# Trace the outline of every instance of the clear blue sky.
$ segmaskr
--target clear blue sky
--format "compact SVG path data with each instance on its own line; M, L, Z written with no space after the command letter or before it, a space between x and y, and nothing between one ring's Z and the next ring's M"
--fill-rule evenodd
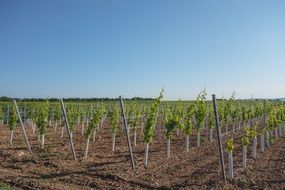
M227 98L236 89L238 98L263 97L285 97L285 0L189 0L185 1L149 0L133 1L115 0L73 1L69 0L29 1L20 1L0 0L0 96L25 97L116 97L120 95L127 97L139 96L144 97L154 97L158 95L161 87L165 87L166 99L193 99L205 86L209 95L216 93L220 98L223 94Z

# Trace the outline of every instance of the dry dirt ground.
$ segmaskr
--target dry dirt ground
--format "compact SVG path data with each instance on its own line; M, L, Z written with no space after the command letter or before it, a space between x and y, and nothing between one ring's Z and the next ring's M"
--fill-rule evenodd
M32 134L31 128L27 126L27 130L33 152L33 156L28 154L23 138L22 132L20 128L16 129L14 137L13 146L9 146L9 132L6 126L0 127L1 136L0 143L0 182L7 184L14 189L111 189L285 189L285 139L284 134L269 148L263 153L259 152L256 160L251 159L251 147L249 147L248 157L248 169L242 169L242 148L240 142L241 136L241 132L230 133L227 135L223 135L223 144L231 137L235 139L234 162L234 179L230 181L226 185L222 182L220 169L218 148L216 141L209 143L206 138L202 138L201 147L195 149L195 133L191 138L191 150L187 154L185 150L185 136L182 134L174 134L171 146L171 159L166 159L166 142L163 128L157 127L153 143L150 145L149 164L146 169L143 165L144 148L143 137L139 129L137 146L133 147L136 169L132 171L128 151L127 142L122 130L119 129L116 140L116 152L111 152L111 131L106 122L100 129L97 134L95 142L91 141L90 146L89 159L83 159L86 143L84 136L82 136L80 126L74 133L74 142L78 161L74 161L71 152L66 132L65 131L64 138L60 138L61 127L55 133L53 128L47 131L45 148L41 149L37 134ZM133 140L133 131L131 131L131 140ZM225 162L227 162L227 156L225 152Z

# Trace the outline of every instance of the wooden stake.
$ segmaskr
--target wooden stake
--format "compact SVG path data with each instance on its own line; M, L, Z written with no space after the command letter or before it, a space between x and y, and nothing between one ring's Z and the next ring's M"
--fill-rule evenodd
M65 107L63 101L63 99L61 99L61 105L63 113L64 118L66 125L67 130L70 144L71 145L71 149L73 154L74 160L77 160L75 151L72 139L70 130L69 126L66 112Z
M120 104L122 112L123 117L123 121L125 129L125 131L127 138L128 145L130 157L132 166L132 169L135 169L135 165L132 151L132 146L131 146L129 134L128 129L127 119L126 117L125 110L122 97L120 95L119 100L120 98Z
M221 132L219 127L218 110L216 102L216 98L214 93L212 96L212 97L214 109L215 119L215 123L217 131L218 142L219 146L220 159L222 170L223 179L226 185L226 182L227 184L226 178L224 162L223 152L221 140Z
M14 105L16 109L17 114L20 122L21 126L24 136L27 147L30 154L32 154L31 148L29 142L26 132L24 126L22 119L20 115L20 113L17 105L16 100L13 100Z

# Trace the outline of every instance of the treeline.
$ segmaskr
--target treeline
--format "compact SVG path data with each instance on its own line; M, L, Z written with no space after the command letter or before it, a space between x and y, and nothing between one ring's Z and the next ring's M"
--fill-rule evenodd
M14 99L17 101L28 102L43 102L47 100L48 100L51 102L57 102L61 100L57 98L11 98L12 97L1 96L0 98L0 102L9 102L13 100ZM103 98L64 98L62 99L66 102L86 102L111 101L117 101L120 99L118 98L110 98L107 97ZM138 97L134 97L132 98L124 98L125 100L136 101L152 101L156 99L151 98L144 98Z

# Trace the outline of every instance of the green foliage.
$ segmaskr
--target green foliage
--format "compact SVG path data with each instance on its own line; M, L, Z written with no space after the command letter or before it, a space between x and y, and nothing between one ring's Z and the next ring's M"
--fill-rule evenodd
M17 117L17 113L15 108L14 107L10 108L9 113L9 115L8 126L11 131L14 130L17 126L17 119L18 121Z
M134 121L133 125L135 125L132 127L137 128L137 125L138 127L141 123L141 116L142 118L141 112L139 108L136 108Z
M53 110L52 107L49 106L48 113L48 120L52 120L54 116Z
M232 106L232 101L230 100L225 100L224 113L224 118L223 118L226 123L228 120L229 115L230 117Z
M228 140L226 144L226 148L227 152L232 152L234 149L234 143L233 138L232 138Z
M73 132L75 128L75 123L77 116L76 110L75 107L71 106L69 107L68 107L67 111L66 115L67 113L67 118L69 126L70 131Z
M168 140L172 138L174 128L179 124L179 118L177 114L173 114L165 125L166 129L166 136Z
M177 122L177 124L176 124L179 130L184 130L185 126L184 121L184 117L183 108L181 100L180 101L179 99L178 104L175 111L175 115Z
M197 126L196 126L198 131L202 126L204 122L207 112L207 106L205 101L206 99L206 91L204 88L203 91L200 92L196 100L195 107L194 115L196 120Z
M186 129L186 127L184 123L183 113L181 103L179 100L179 106L171 113L170 114L168 120L165 124L166 130L166 136L168 140L172 138L174 128L177 127L181 130L185 131ZM189 134L192 128L192 125L188 123L188 130ZM194 107L192 106L191 114L193 114L193 109ZM189 111L190 113L190 110ZM186 119L187 121L187 118Z
M240 119L241 115L241 109L239 105L238 105L234 107L232 107L231 113L231 117L233 120L234 121L238 121L236 120Z
M85 134L87 138L91 138L90 137L94 132L94 130L96 130L103 117L105 113L105 109L103 105L101 105L103 104L99 105L95 111L93 111L92 115L91 120L87 127L86 134Z
M80 105L79 105L73 110L75 111L74 116L75 114L74 118L76 122L77 121L81 122L83 120L83 116L84 114L82 109Z
M131 104L129 106L127 110L128 110L127 115L127 119L128 125L135 129L140 125L141 119L142 114L140 109L137 104L134 103L136 102L131 102Z
M195 106L194 105L190 105L187 109L187 111L185 121L185 126L184 131L186 134L187 135L191 135L192 133L193 128L192 121L192 117L194 113L195 109Z
M284 107L285 102L282 107L280 104L280 121L283 122L285 121L285 105Z
M248 119L247 110L247 109L245 105L243 105L241 111L242 120L245 121Z
M40 107L37 108L36 115L36 120L35 122L38 128L39 128L40 134L41 135L45 134L46 133L46 129L48 116L49 104L47 100L46 102L38 106Z
M272 104L267 100L266 102L265 100L265 114L270 113L270 112L272 108Z
M253 106L251 106L247 109L247 113L248 119L250 119L254 118L254 110Z
M225 100L223 99L219 101L218 102L218 111L219 121L222 123L224 119L224 114Z
M5 115L3 109L2 105L1 107L0 105L0 120L4 119Z
M31 110L31 108L27 107L26 110L26 117L32 119L34 114L34 112L35 111Z
M235 99L235 92L233 92L230 98L228 99L230 100L225 100L224 113L224 118L223 118L225 122L227 122L229 118L229 116L231 116L234 109L233 107L233 103Z
M258 103L255 107L254 114L255 117L259 117L262 116L263 111L263 107L262 103Z
M250 130L250 135L253 139L254 138L258 135L257 128L258 125L256 124L252 126Z
M208 125L210 129L213 129L215 125L214 116L214 111L212 107L210 110L209 108L208 121Z
M58 106L57 106L54 111L54 118L55 120L59 120L61 116L61 108Z
M161 90L160 95L156 100L151 106L150 108L150 112L148 114L145 128L144 137L144 142L148 144L152 142L152 140L157 119L158 108L163 98L164 91L162 88L162 92Z
M276 112L275 111L276 117L276 126L274 127L278 127L277 126L282 124L283 120L282 119L282 108L279 106L275 108Z
M272 109L269 114L266 124L266 130L270 131L271 130L272 130L278 126L277 112L278 114L277 108L273 109Z
M250 143L249 139L250 133L251 132L248 126L245 126L243 129L242 144L248 146Z
M37 120L36 119L36 117L35 110L29 110L28 114L29 112L28 117L29 118L33 121Z
M0 181L0 190L12 190L12 188L7 184L1 183Z
M169 107L170 106L166 106L162 109L164 110L162 111L164 123L167 123L171 116L172 115L171 110Z
M127 121L128 125L132 126L131 127L135 125L135 106L133 101L130 106L129 104L129 106L127 110Z
M120 113L118 108L117 107L116 105L113 110L112 110L110 114L109 112L110 125L113 134L116 134L116 132L118 128L120 117Z

